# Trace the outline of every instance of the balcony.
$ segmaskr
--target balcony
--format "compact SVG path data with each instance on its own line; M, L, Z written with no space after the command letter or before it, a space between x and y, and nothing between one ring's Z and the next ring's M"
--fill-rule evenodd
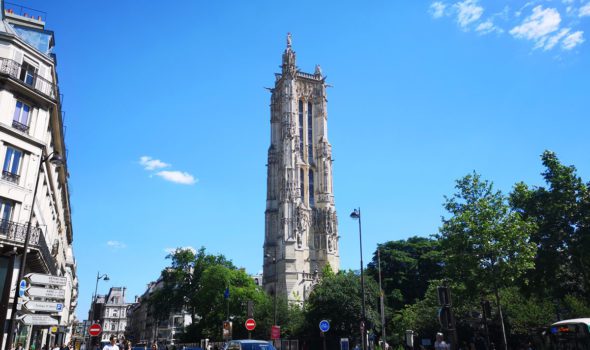
M20 176L11 172L4 170L2 172L2 179L5 180L18 184L19 182Z
M34 261L48 269L49 273L56 275L57 271L55 260L51 255L44 236L41 229L36 227L31 227L29 243L30 247L38 251L38 255L33 257ZM24 245L27 229L27 224L22 224L2 219L0 222L0 243L6 242L13 245Z
M23 132L27 133L29 129L29 126L26 125L19 122L15 120L13 120L12 124L13 128L14 128Z
M56 99L56 87L52 82L40 76L27 65L29 67L22 67L22 65L12 59L4 58L0 58L0 74L8 75L8 76L21 82L25 85L42 94L52 99Z

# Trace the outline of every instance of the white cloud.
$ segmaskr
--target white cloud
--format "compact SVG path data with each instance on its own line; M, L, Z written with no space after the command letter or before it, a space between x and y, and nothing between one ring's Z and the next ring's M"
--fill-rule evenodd
M561 22L561 17L558 11L553 8L547 8L545 9L540 5L533 8L533 12L529 17L525 18L521 24L510 30L510 34L517 38L535 41L535 48L545 47L545 42L548 38L548 35L558 30Z
M484 11L483 7L479 6L477 0L465 0L454 5L458 11L457 17L457 21L461 27L465 29L472 23L477 21L482 15Z
M482 22L477 26L475 30L480 34L483 35L488 34L495 31L499 33L503 33L503 30L499 28L494 24L492 20L488 20L484 22Z
M172 254L180 250L189 250L194 254L196 254L197 250L191 246L184 246L186 247L169 248L165 248L164 251L165 252L168 254Z
M578 31L571 34L566 37L565 38L562 43L562 48L566 50L570 50L577 46L577 45L582 44L585 40L583 37L583 31Z
M191 185L196 183L198 181L192 175L186 172L178 171L161 171L155 174L159 176L168 181L180 184Z
M164 168L170 166L170 164L165 163L158 159L154 159L148 156L143 156L141 157L140 158L140 163L144 168L146 170L152 170Z
M433 18L440 18L444 16L445 14L446 4L443 3L439 1L435 1L437 2L432 3L430 7L430 11Z
M579 8L579 17L583 17L590 16L590 2L589 2Z
M564 37L570 32L570 28L566 28L561 30L556 34L548 38L544 43L543 49L546 51L551 49Z
M126 244L122 242L114 240L110 240L106 242L106 245L110 248L115 249L119 249L126 248Z

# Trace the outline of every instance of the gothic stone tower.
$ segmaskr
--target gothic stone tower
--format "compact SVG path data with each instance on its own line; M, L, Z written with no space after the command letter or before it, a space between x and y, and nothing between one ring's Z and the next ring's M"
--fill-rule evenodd
M318 280L324 267L329 263L333 271L338 271L339 265L337 218L333 197L331 148L327 133L327 106L325 78L317 65L314 74L299 72L295 64L296 56L291 47L290 33L287 38L287 47L282 56L282 72L277 74L271 98L271 144L268 151L267 200L265 216L264 267L263 281L265 290L272 294L283 295L293 302L305 302L313 286Z

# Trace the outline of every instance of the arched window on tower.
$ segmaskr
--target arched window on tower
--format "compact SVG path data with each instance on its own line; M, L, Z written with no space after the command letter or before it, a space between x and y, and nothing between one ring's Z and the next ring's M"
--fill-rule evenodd
M304 120L303 113L303 101L299 100L298 110L299 122L299 150L301 158L303 159L303 152L304 132L304 128L303 124Z
M299 179L300 193L300 197L302 202L304 202L304 170L302 169L300 169Z
M315 207L314 192L314 178L313 171L311 168L309 171L309 205L313 207L314 205Z
M313 121L312 114L313 116L312 103L308 101L307 110L308 117L307 120L307 125L308 133L307 137L308 149L308 161L311 165L313 162Z

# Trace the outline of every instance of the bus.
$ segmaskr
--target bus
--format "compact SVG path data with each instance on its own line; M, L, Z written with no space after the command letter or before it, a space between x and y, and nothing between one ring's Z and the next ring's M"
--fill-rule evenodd
M579 318L575 319L563 320L552 324L544 333L544 343L546 349L559 350L590 350L590 318Z

